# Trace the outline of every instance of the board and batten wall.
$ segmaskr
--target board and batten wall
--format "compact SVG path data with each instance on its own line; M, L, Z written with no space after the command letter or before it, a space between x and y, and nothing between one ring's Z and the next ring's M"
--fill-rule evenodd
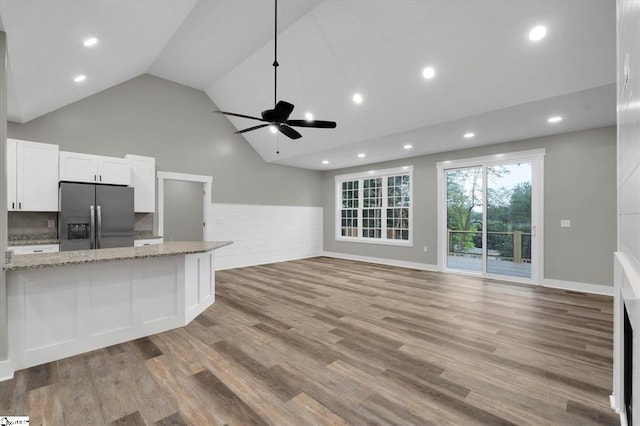
M607 127L424 156L326 172L323 177L324 209L323 245L325 254L340 257L377 261L427 269L437 269L437 162L543 148L547 151L544 160L544 277L541 284L557 287L573 288L608 293L613 283L613 254L616 242L616 127ZM413 164L413 247L408 247L335 241L335 176L363 171L398 167ZM560 219L571 219L571 228L560 228ZM425 254L424 245L429 249Z
M61 150L119 157L129 154L155 157L157 170L213 177L212 193L213 203L207 236L217 240L233 240L236 244L218 251L223 267L242 266L320 254L317 238L322 235L322 221L316 221L317 211L322 209L321 172L266 163L242 136L233 134L236 130L224 116L212 113L217 107L204 92L160 78L145 74L23 124L10 122L8 127L9 137L19 139L58 144ZM304 225L309 234L292 245L293 229L282 225L290 218ZM285 151L289 142L281 141L280 150ZM274 255L265 254L265 247L274 250ZM240 223L233 214L243 218ZM229 217L228 204L233 211Z

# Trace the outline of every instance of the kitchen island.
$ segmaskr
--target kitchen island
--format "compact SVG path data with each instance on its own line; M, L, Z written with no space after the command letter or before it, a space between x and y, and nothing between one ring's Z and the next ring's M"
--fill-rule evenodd
M2 379L9 379L14 371L186 325L215 301L214 251L232 243L227 241L207 242L169 242L148 246L16 255L6 265L9 338L9 368L3 368Z

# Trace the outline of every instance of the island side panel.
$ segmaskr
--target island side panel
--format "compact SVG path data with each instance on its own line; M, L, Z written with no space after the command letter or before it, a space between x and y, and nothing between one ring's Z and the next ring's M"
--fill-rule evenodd
M158 258L86 264L28 270L12 271L7 272L10 354L11 367L15 370L37 365L156 333L185 325L185 255Z
M203 253L185 255L185 302L186 322L188 323L210 306L215 302L215 282L214 259L214 252L211 251Z

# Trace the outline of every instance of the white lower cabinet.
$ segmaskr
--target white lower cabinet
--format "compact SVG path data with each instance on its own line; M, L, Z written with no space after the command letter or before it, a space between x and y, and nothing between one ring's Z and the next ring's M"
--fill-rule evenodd
M142 239L134 240L134 247L148 246L151 245L159 244L163 242L163 238L161 236L160 238Z
M59 252L59 244L49 244L47 245L35 245L13 246L9 246L6 250L12 250L14 254L19 255L25 254L42 253L48 253Z

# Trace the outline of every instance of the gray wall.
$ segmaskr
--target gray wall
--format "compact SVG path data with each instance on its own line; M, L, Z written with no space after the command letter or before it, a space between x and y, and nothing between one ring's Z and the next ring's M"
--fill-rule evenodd
M612 255L616 244L616 127L610 127L452 152L425 156L327 172L323 175L324 213L324 251L431 264L437 264L437 179L436 162L540 148L546 148L544 175L545 186L544 191L544 253L545 278L596 284L612 285L613 277ZM345 242L337 242L334 235L335 219L334 175L365 171L374 168L388 168L414 164L413 247L402 247ZM572 219L572 228L560 228L560 219ZM423 247L428 245L428 253L424 253Z
M128 153L155 157L158 170L213 176L213 201L219 203L232 203L305 206L322 206L320 172L268 164L262 159L241 135L233 135L235 129L224 116L212 113L217 107L204 92L149 75L143 75L23 124L9 122L8 135L12 138L59 144L61 150L120 157Z

